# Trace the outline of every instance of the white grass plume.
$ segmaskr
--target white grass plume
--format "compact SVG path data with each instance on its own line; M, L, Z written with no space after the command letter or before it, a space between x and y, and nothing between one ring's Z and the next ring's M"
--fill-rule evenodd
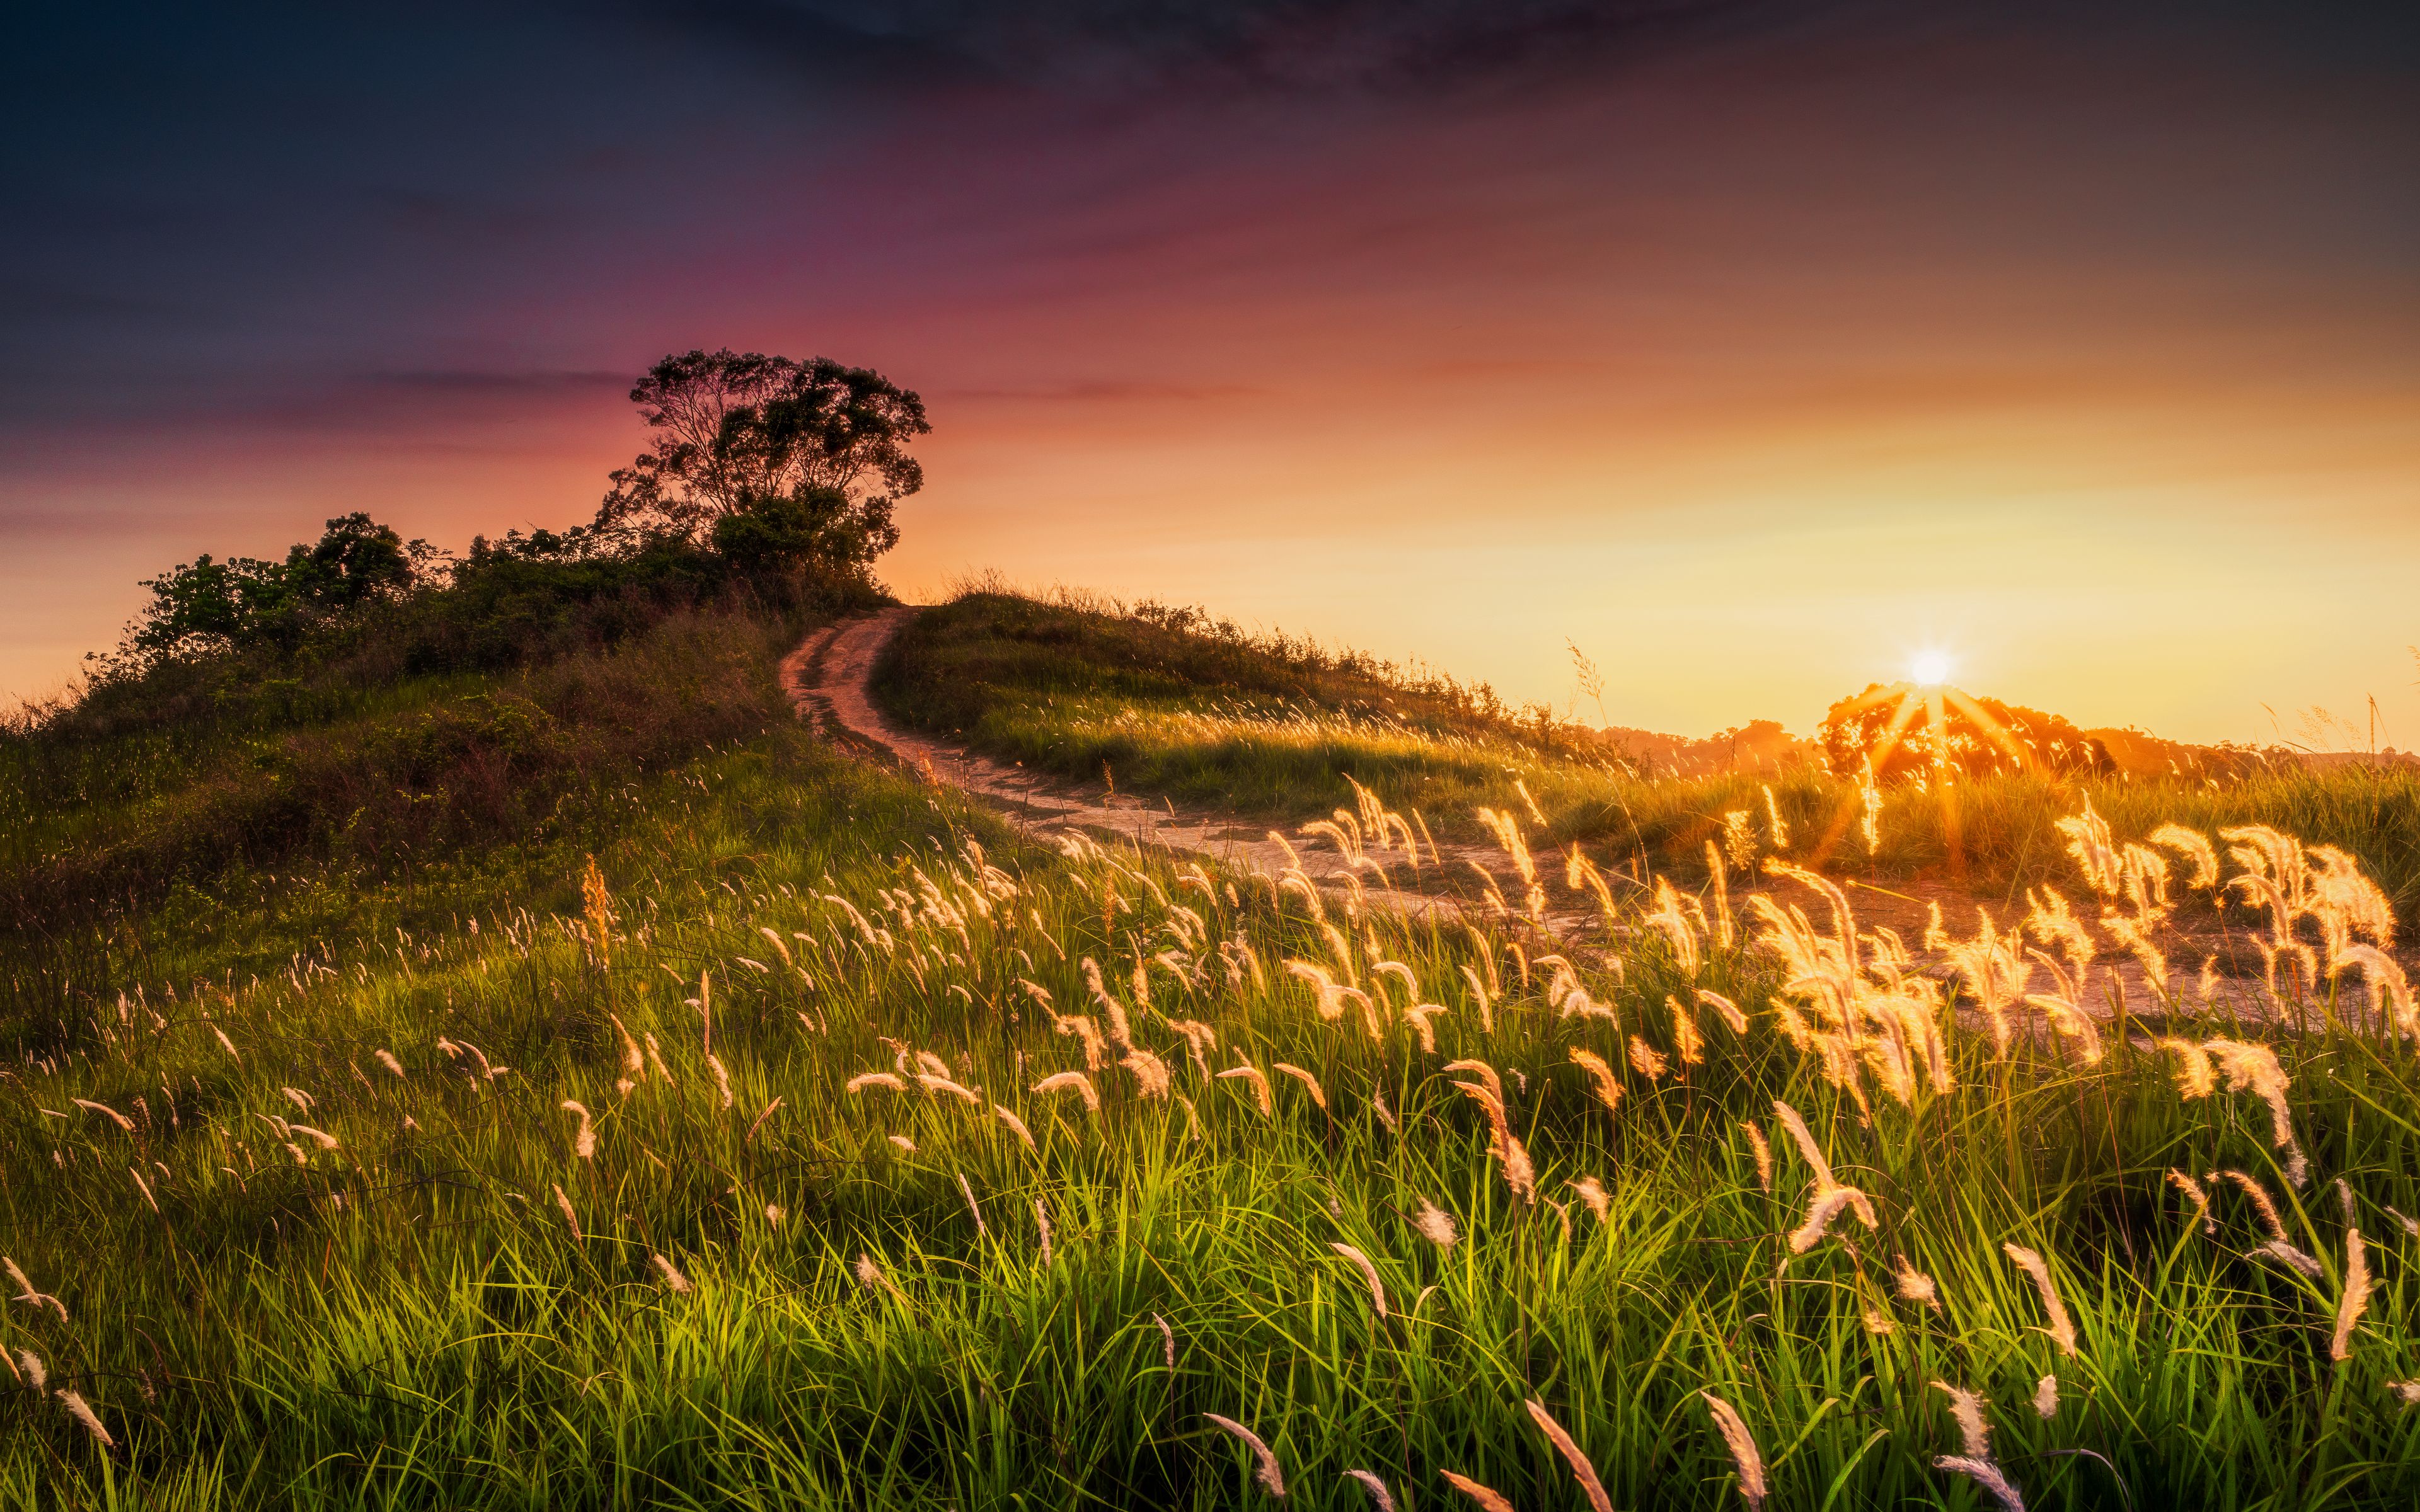
M1450 1250L1458 1242L1460 1236L1454 1218L1424 1198L1419 1211L1412 1219L1415 1227L1440 1250Z
M2075 1328L2059 1294L2046 1261L2039 1252L2005 1242L2002 1248L2010 1260L2027 1273L2037 1288L2049 1319L2049 1326L2045 1331L2065 1356L2072 1358L2079 1353Z
M1513 1505L1506 1497L1492 1489L1451 1471L1440 1469L1439 1474L1448 1484L1471 1501L1484 1512L1515 1512Z
M1253 1431L1236 1420L1213 1412L1204 1412L1204 1418L1242 1442L1252 1453L1257 1463L1255 1478L1268 1494L1275 1498L1283 1499L1286 1493L1281 1469L1270 1447Z
M1984 1414L1981 1398L1975 1392L1937 1380L1931 1384L1949 1396L1951 1415L1960 1431L1962 1455L1987 1460L1991 1458L1988 1422Z
M2367 1265L2364 1239L2357 1227L2348 1231L2344 1285L2330 1349L2331 1360L2340 1365L2350 1357L2352 1333L2367 1304L2372 1283Z
M1358 1270L1368 1288L1375 1314L1381 1321L1390 1317L1382 1281L1373 1262L1361 1249L1347 1243L1331 1242L1330 1248L1352 1264Z
M1739 1478L1741 1494L1753 1511L1760 1509L1769 1490L1759 1446L1739 1413L1729 1402L1710 1392L1701 1392L1717 1428L1732 1457Z
M1524 1403L1529 1416L1572 1467L1575 1477L1586 1493L1593 1512L1613 1512L1611 1501L1591 1463L1576 1443L1549 1412L1541 1400L1533 1397Z
M1962 1473L1976 1481L1997 1504L2002 1512L2024 1512L2024 1504L2021 1495L1997 1466L1989 1460L1962 1456L1945 1456L1934 1458L1934 1468Z

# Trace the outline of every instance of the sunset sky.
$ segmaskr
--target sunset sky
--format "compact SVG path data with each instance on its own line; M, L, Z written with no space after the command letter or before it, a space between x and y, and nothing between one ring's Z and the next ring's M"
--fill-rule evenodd
M1809 730L1829 702L1938 647L1972 691L2184 739L2298 739L2313 704L2420 747L2420 9L2215 4L1850 5L1276 0L1221 4L741 1L706 7L65 8L14 23L1 75L0 694L51 693L135 610L139 578L200 552L273 555L352 508L456 548L478 532L582 522L644 439L625 391L662 353L724 346L871 364L926 398L935 429L884 579L913 600L974 569L1183 602L1487 679L1512 698L1571 699L1570 641L1604 665L1614 722L1694 733L1763 716Z

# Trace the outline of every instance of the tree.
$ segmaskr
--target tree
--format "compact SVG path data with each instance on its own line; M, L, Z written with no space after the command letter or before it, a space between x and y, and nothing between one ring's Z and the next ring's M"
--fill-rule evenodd
M838 566L863 566L897 542L892 506L923 486L922 467L906 450L910 439L930 432L921 399L874 372L818 358L807 361L725 350L668 356L648 371L629 394L647 424L660 433L630 467L615 471L596 524L599 530L677 534L694 542L726 544L792 562L818 561ZM724 526L744 517L757 517L752 525Z
M2116 768L2103 744L2061 717L1952 689L1933 690L1900 682L1887 687L1877 684L1831 706L1819 732L1827 765L1835 775L1852 779L1869 772L1882 783L1921 779L1936 780L2044 770L2060 774L2105 774Z
M260 645L290 647L311 627L346 615L365 604L396 598L426 579L440 554L422 541L405 542L396 532L358 512L330 521L318 543L294 545L283 563L239 557L217 561L207 553L142 583L153 596L130 630L121 652L138 666Z

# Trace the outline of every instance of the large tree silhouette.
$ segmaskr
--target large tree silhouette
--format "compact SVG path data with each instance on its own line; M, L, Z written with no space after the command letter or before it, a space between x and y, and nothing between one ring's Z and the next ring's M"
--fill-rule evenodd
M908 440L930 430L921 398L874 372L818 358L808 361L725 350L668 356L648 371L629 395L658 437L631 466L615 471L597 522L604 530L670 532L757 556L862 566L897 543L893 503L923 486L923 470L907 450Z

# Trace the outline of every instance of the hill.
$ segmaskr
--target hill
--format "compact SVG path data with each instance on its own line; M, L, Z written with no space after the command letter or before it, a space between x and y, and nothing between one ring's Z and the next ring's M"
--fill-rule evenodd
M1322 832L1283 876L1016 828L942 787L846 756L786 716L773 662L862 589L732 581L483 668L289 662L289 693L221 658L11 737L17 815L41 835L8 856L0 1174L9 1277L0 1486L23 1504L264 1507L1231 1505L1266 1487L1314 1505L1445 1504L1464 1481L1541 1506L1603 1490L1619 1505L1728 1506L1752 1483L1784 1504L1882 1505L1964 1497L1960 1450L2042 1504L2269 1505L2323 1485L2339 1505L2405 1505L2420 1482L2420 1435L2397 1403L2415 1368L2400 1213L2420 1211L2420 1092L2397 1008L2349 963L2390 926L2349 882L2301 898L2342 975L2313 979L2273 940L2272 979L2180 984L2104 1025L2108 896L2061 831L1990 838L2079 902L2046 974L2005 936L1948 921L1967 975L1925 976L1826 879L1791 884L1823 924L1730 908L1713 875L1663 871L1761 794L1758 779L1642 779L1463 685L1171 616L976 594L915 620L881 672L892 706L1074 779L1130 782L1282 819L1357 803L1345 771L1386 789L1350 864ZM1535 886L1591 916L1565 940L1532 903L1447 918L1378 905L1412 881L1419 821L1635 862L1636 889L1540 867ZM1987 822L2128 797L2117 785L1992 798L1965 811L1978 856ZM1921 808L1893 794L1877 866L1923 866ZM1838 786L1807 773L1774 784L1792 835L1813 831ZM2250 783L2211 802L2323 805L2356 790ZM1989 1404L1990 1443L1964 1441L1936 1380Z

